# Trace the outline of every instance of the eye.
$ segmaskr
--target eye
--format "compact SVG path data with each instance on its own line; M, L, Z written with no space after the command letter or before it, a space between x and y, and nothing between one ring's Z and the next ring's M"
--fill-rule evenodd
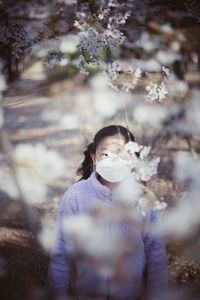
M108 156L108 154L107 153L103 153L100 155Z

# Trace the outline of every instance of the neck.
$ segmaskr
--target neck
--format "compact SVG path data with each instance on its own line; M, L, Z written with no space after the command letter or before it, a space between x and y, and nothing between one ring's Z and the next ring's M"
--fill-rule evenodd
M111 190L113 190L118 184L119 183L115 183L109 182L107 181L103 178L97 173L97 178L102 184L106 186Z

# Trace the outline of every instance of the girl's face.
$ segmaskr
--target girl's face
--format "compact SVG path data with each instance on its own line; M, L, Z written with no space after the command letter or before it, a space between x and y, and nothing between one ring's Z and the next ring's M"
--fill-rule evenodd
M116 135L103 138L97 147L95 154L91 154L92 159L95 166L95 159L98 161L104 159L108 156L108 152L111 152L117 154L121 151L122 151L124 146L126 142L124 138L121 134L116 134Z

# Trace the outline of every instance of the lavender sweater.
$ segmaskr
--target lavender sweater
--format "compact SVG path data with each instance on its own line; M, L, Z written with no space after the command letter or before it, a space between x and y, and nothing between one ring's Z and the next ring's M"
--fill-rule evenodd
M160 299L159 295L163 296L167 290L168 284L167 259L164 238L160 235L156 235L144 230L145 226L160 219L160 215L158 211L153 211L140 218L141 226L138 226L134 234L134 242L137 246L131 257L129 275L123 283L116 283L114 279L102 276L89 266L79 263L76 264L76 280L75 280L77 299L80 299L87 291L88 295L100 295L101 299L122 300L135 300L140 298L144 289L149 292L145 293L147 299L156 300ZM69 287L73 273L71 261L67 249L70 248L70 240L63 234L62 223L62 219L72 214L87 213L100 201L110 201L113 192L106 186L101 184L97 178L97 174L94 170L89 178L72 184L63 195L58 212L56 223L56 241L52 251L49 267L48 278L49 286L55 297L64 296L64 300L69 294ZM125 227L122 231L126 234L129 230Z

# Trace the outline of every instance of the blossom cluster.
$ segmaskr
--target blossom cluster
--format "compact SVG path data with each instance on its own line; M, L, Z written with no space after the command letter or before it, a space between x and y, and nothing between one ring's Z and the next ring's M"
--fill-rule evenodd
M130 15L130 11L123 14L119 12L113 16L114 15L110 15L112 6L116 8L119 4L116 2L109 1L103 4L97 5L97 11L94 12L90 7L81 7L77 14L76 19L74 24L79 30L78 37L79 35L79 43L78 47L81 53L79 66L84 73L87 66L93 65L98 66L104 61L109 64L113 62L111 49L116 48L124 42L125 36L119 28L120 25L125 23L127 19Z
M163 66L162 69L162 75L161 79L157 80L160 82L150 82L146 87L147 92L148 90L148 94L146 98L146 101L152 101L157 100L160 102L161 102L165 99L167 94L168 94L167 85L166 85L168 77L169 77L169 69Z
M130 141L124 145L124 150L119 153L119 157L128 161L132 167L131 172L131 186L128 187L128 184L124 190L125 194L129 193L128 194L128 199L131 195L132 200L133 198L131 191L133 187L133 181L140 183L144 181L146 182L150 180L152 176L157 173L157 168L160 160L159 156L150 160L149 155L151 150L151 146L146 146L140 145L135 142ZM152 193L146 189L145 194L139 193L135 199L135 203L136 202L141 212L145 215L150 209L161 210L167 207L166 202L160 202L156 197L152 197ZM127 184L125 181L121 186L120 184L118 189L123 188L123 186ZM118 190L118 195L121 192Z
M44 61L44 65L48 68L52 69L55 65L58 65L61 61L62 63L63 58L63 54L61 52L57 52L53 51L54 52L50 52L47 56Z
M79 30L78 37L79 35L79 42L78 47L81 53L76 65L80 70L82 74L89 75L89 67L93 66L104 69L109 79L109 85L118 92L120 88L126 92L133 90L140 80L142 73L141 69L115 59L113 57L112 49L117 48L125 42L125 37L120 29L120 25L124 24L127 20L131 13L128 10L124 15L117 10L112 16L109 4L107 6L98 8L97 11L85 12L83 9L77 13L77 18L74 24ZM148 83L146 87L148 94L145 99L148 101L152 101L157 100L161 102L165 99L168 93L167 86L167 80L169 76L169 70L163 66L162 69L161 78L156 78ZM115 7L119 8L119 4L115 3Z
M117 60L112 63L108 65L106 72L108 76L109 80L109 85L117 91L119 91L119 87L120 88L126 92L130 91L128 90L133 90L138 83L142 73L140 68L135 68L129 65L127 66L119 61L118 62Z

